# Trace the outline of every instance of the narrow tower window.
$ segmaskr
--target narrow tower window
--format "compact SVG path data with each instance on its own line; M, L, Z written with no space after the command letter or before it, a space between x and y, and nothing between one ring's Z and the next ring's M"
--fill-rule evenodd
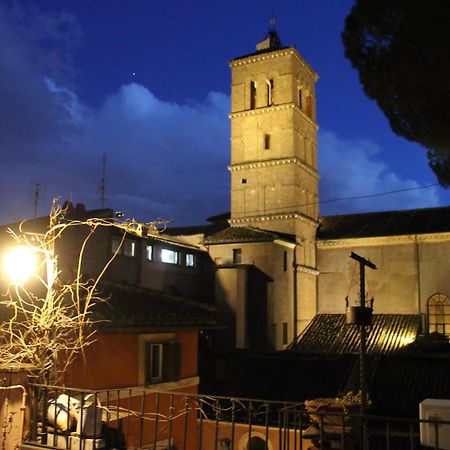
M270 148L270 134L267 134L267 132L264 136L264 148L265 150L269 150Z
M303 107L303 102L302 89L299 89L298 92L298 106L301 110Z
M312 97L313 96L309 95L306 97L306 101L305 110L306 114L310 117L312 117Z
M271 106L273 105L274 97L274 80L272 79L268 80L267 81L267 106Z
M250 109L255 109L256 105L256 83L253 81L251 81L250 84Z
M288 262L287 259L287 251L284 251L283 256L283 270L286 271L287 271Z
M287 345L288 343L288 324L287 322L283 322L282 337L282 343L283 345Z

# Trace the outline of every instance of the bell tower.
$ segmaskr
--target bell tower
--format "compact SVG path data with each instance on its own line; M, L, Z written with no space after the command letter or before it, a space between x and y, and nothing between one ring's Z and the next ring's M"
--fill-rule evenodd
M283 47L276 31L272 29L265 40L258 44L255 53L233 59L230 63L232 73L231 110L231 163L229 167L231 174L231 227L248 226L296 235L298 240L314 242L318 216L317 134L315 84L317 75L294 47Z

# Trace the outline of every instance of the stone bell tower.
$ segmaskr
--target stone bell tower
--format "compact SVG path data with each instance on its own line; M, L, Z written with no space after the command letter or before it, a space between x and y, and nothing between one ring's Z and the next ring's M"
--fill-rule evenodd
M229 167L231 174L231 226L248 226L296 235L299 240L314 240L318 217L317 133L315 86L318 76L294 47L283 47L276 31L272 28L266 40L257 45L255 53L234 59L229 63L232 71L231 140L231 163Z

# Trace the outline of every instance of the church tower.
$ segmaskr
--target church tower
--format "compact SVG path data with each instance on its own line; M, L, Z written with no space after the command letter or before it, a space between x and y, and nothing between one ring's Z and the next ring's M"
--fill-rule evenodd
M231 114L231 163L229 167L231 174L231 226L247 226L296 235L299 240L314 242L318 216L317 134L315 86L318 76L294 48L282 46L276 31L272 28L266 40L257 45L255 53L234 59L229 63L232 71Z

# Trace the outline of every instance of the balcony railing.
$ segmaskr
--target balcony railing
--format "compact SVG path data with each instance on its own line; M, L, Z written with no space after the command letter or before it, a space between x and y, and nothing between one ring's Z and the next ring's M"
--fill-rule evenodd
M362 416L341 411L306 411L304 403L275 402L262 400L207 396L187 393L162 392L143 388L118 389L95 391L34 384L30 386L30 413L27 421L23 447L35 446L74 450L123 449L232 450L303 450L333 448L367 450L408 450L428 448L420 445L420 423L428 427L428 442L435 450L448 448L444 435L450 428L450 422L401 419L368 415Z

